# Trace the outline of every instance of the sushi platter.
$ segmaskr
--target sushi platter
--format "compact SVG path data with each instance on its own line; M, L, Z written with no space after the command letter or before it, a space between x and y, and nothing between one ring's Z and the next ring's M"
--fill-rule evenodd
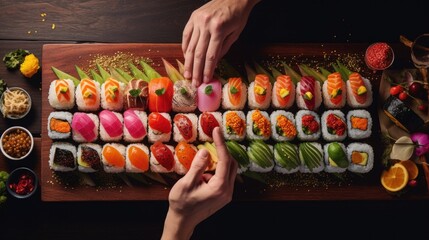
M213 153L211 130L217 126L221 126L229 151L239 163L235 196L236 200L344 200L389 199L390 197L380 185L381 157L378 100L380 76L366 69L363 63L363 55L366 45L352 45L282 44L257 48L251 50L233 49L228 56L232 66L241 67L248 61L257 61L255 73L249 85L238 76L203 84L196 89L186 80L174 80L165 63L179 63L184 59L179 44L48 44L43 46L41 187L42 201L163 200L167 199L169 190L176 180L185 174L197 150L203 147ZM147 81L137 78L143 71L130 66L130 74L122 73L125 81L115 80L114 74L99 82L95 81L104 74L102 68L90 68L96 56L113 56L123 52L133 57L149 59L143 67L147 76L153 76ZM296 82L296 71L277 75L273 82L271 74L261 73L257 66L275 66L280 74L283 70L278 61L288 62L288 66L317 63L331 71L326 77L326 81L318 81L316 77L303 75ZM354 56L353 69L346 77L330 67L340 56ZM216 156L212 155L207 171L216 171ZM72 75L70 80L58 78L59 72ZM329 59L326 52L336 52Z

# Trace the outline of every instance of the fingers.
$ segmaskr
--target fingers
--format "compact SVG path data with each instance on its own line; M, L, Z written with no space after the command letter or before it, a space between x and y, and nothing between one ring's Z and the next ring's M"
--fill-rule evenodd
M194 28L192 32L192 37L191 35L188 45L187 43L187 47L185 50L185 54L184 59L185 57L184 67L185 71L184 73L184 77L189 80L192 76L192 72L194 61L194 56L198 42L199 42L199 37L200 33L199 30Z
M203 73L203 83L207 83L213 78L214 70L216 67L217 63L219 59L219 54L221 50L221 46L222 42L217 35L214 35L210 40L207 50L205 61Z
M229 177L230 167L231 158L230 158L223 136L219 127L216 127L213 131L213 136L214 142L216 146L216 150L218 155L218 162L216 168L216 176L222 179Z
M192 78L192 82L194 82L198 84L201 83L203 76L204 64L209 43L210 39L210 33L209 33L205 31L201 33L199 38L194 53L193 65Z
M193 182L200 180L209 163L209 154L207 150L203 149L202 149L198 151L193 160L190 168L188 172L184 177L189 178Z

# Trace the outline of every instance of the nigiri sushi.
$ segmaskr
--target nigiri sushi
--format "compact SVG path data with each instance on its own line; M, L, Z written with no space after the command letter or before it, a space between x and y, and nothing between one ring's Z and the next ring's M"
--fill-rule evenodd
M149 110L152 112L170 112L172 109L173 89L173 83L171 79L167 77L156 78L151 80L148 85L149 89Z
M97 82L93 80L86 78L81 80L76 89L76 102L79 111L95 111L99 110L100 106L100 84Z
M291 107L294 103L295 101L295 85L292 81L290 76L286 75L280 75L276 78L276 82L275 82L273 87L272 102L273 107L279 109L287 109Z
M244 107L247 100L247 88L245 84L243 82L241 78L237 77L233 78L229 78L227 83L224 85L222 93L222 107L223 109L232 110L242 110Z
M148 119L148 127L149 131L148 138L149 142L153 143L157 141L166 142L170 141L172 130L171 116L167 113L163 113L153 112L149 114Z
M102 165L101 156L102 149L100 145L93 143L83 143L78 145L77 157L78 169L81 172L96 172L102 169Z
M129 109L123 113L124 122L123 129L123 137L126 142L135 142L142 141L145 137L147 134L147 115L145 112L137 110Z
M339 72L336 72L329 74L326 81L324 81L322 88L323 97L323 101L326 108L331 109L338 109L344 107L346 102L346 85Z
M104 110L99 113L100 129L100 139L107 142L114 141L119 141L122 139L123 135L123 118L122 114L112 111L106 110Z
M226 111L223 115L223 123L222 125L223 129L222 133L223 132L225 139L230 140L243 141L246 136L246 124L245 115L243 111Z
M125 170L126 172L141 173L145 172L149 170L149 151L148 147L142 144L129 144L126 149L126 159Z
M257 74L254 81L249 85L248 96L248 104L250 109L255 109L266 110L270 106L272 91L272 86L271 84L268 76L264 74Z
M181 113L179 113L174 116L173 121L174 122L173 129L173 137L174 141L178 142L182 141L187 142L192 142L196 141L197 135L197 126L198 118L195 114L191 113L185 114Z
M171 145L167 145L159 141L156 142L150 146L150 167L151 171L161 173L173 172L175 169L174 170L175 165L174 154L174 149Z
M74 141L79 142L93 142L97 140L98 139L99 131L99 119L97 115L90 113L77 112L73 114L72 125L72 137Z
M349 80L346 82L347 88L347 102L350 107L355 108L363 107L367 107L371 105L373 100L372 91L372 86L369 80L365 78L364 78L358 73L353 73L349 76Z
M187 80L180 80L175 82L173 87L174 91L172 103L172 110L175 112L194 112L197 107L197 89L192 85L191 81Z
M298 108L301 109L316 110L320 107L322 100L321 93L321 89L320 82L315 79L314 77L310 76L303 76L298 83L296 89L296 100Z
M75 86L72 80L68 79L59 79L51 82L50 84L48 96L48 99L50 106L58 110L68 110L73 108L75 104Z
M110 173L115 173L124 172L125 170L125 162L126 164L125 155L125 149L126 149L124 145L116 143L107 143L103 145L102 154L102 160L104 171Z
M203 112L199 117L198 125L199 139L201 141L208 141L212 142L213 140L213 136L212 134L215 127L219 127L222 126L222 114L219 112Z
M102 84L101 89L101 108L114 111L118 111L122 110L123 106L123 97L124 87L125 89L124 83L118 81L112 78L109 78Z
M219 109L221 101L221 94L222 96L221 89L221 83L218 79L214 79L208 83L203 83L198 87L197 92L197 103L198 109L202 112L206 112L204 111L211 112L216 111Z
M193 160L198 150L195 146L186 142L182 141L176 145L174 153L175 165L175 172L180 175L182 175L186 174L189 170Z
M125 88L123 96L123 107L125 110L130 109L145 111L147 109L148 101L148 84L146 81L139 79L131 79L133 80L129 81Z

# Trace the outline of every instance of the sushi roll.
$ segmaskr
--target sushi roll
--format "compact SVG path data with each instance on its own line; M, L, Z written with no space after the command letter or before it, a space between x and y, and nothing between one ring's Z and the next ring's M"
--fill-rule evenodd
M146 81L139 79L133 79L129 81L125 87L123 97L123 109L126 110L130 109L143 111L147 110L148 106L148 84Z
M97 115L90 113L75 112L73 116L72 123L72 137L74 141L79 142L93 142L97 140L98 139L99 131L99 119Z
M128 172L137 173L141 173L145 172L149 170L149 151L148 147L142 144L138 144L134 143L135 144L129 144L126 148L126 156L125 171Z
M196 110L197 106L197 89L193 86L191 81L187 80L179 80L174 83L173 89L174 91L172 103L172 110L175 112L193 112Z
M178 142L183 141L188 142L192 142L196 141L197 137L197 130L198 118L196 114L191 113L185 114L179 113L174 116L173 121L174 122L173 127L173 137L174 141Z
M373 100L372 86L369 80L363 77L358 73L353 73L349 76L349 80L346 82L347 94L347 103L350 107L355 108L364 108L369 106L372 104Z
M272 138L277 141L290 141L294 140L297 135L297 133L294 116L291 112L287 112L283 110L277 110L273 112L272 112L270 116L272 133Z
M299 155L301 163L300 172L305 173L317 173L323 171L325 167L324 162L323 156L323 152L321 144L316 142L304 142L299 144Z
M238 77L234 77L236 78L229 78L227 83L224 85L222 93L222 108L228 110L243 110L247 100L247 88L245 84L246 83L243 83L242 79Z
M123 114L124 121L123 128L123 137L124 141L129 142L138 142L143 140L147 134L147 114L144 112L139 110L127 109Z
M160 77L151 80L148 85L149 91L149 112L169 112L172 110L173 90L173 83L171 79L167 77Z
M329 109L337 109L342 108L345 106L346 100L346 85L339 72L335 72L330 74L329 74L326 81L324 81L322 88L324 106Z
M99 113L100 127L100 139L103 141L110 142L115 141L119 141L122 139L123 135L123 118L122 114L113 111L105 110L104 110Z
M332 142L324 145L324 159L325 167L324 171L330 173L341 173L346 171L348 166L349 166L349 161L346 152L346 148L344 144L342 143L336 142Z
M425 128L425 120L422 118L408 106L408 104L402 101L395 96L390 95L383 103L383 112L395 125L399 127L405 131L410 133L419 131Z
M313 110L313 111L317 110L320 106L322 101L321 90L320 82L315 79L314 77L310 76L303 76L297 84L296 91L296 100L298 108L301 109Z
M213 140L213 136L212 134L215 127L219 127L222 126L222 114L219 112L202 112L199 117L198 124L199 140L203 142L209 141L212 142Z
M294 104L295 100L295 85L291 79L291 77L287 75L280 75L276 78L276 82L275 82L273 87L272 102L272 106L277 109L289 109Z
M264 111L256 110L252 110L248 112L246 120L247 126L247 131L246 135L248 139L253 140L259 139L260 140L268 140L270 137L272 133L271 132L271 125L269 115Z
M352 110L347 113L347 126L348 136L352 139L362 139L370 137L372 132L372 118L369 112L365 110Z
M71 125L73 116L72 113L63 111L58 111L54 112L51 112L48 117L48 136L52 139L66 139L70 137L71 135Z
M248 93L248 104L250 109L256 109L265 110L269 108L271 100L272 90L272 86L268 76L264 74L257 74L254 81L250 83Z
M167 113L163 113L153 112L149 114L148 119L148 130L149 128L148 138L149 142L153 143L157 141L166 142L170 141L171 137L172 129L171 116Z
M217 79L213 79L213 80L207 83L203 83L198 87L197 92L197 105L200 112L213 112L218 110L221 104L222 90L221 82Z
M347 136L347 127L344 114L342 111L338 110L327 110L329 111L325 111L322 115L322 135L324 140L329 141L340 141L344 140Z
M51 82L50 84L48 96L48 100L51 107L58 110L68 110L72 109L75 105L75 86L72 80L68 79L59 79Z
M96 172L102 169L102 165L101 156L102 149L100 145L92 143L84 143L78 145L77 157L78 169L80 172L84 172L89 173Z
M281 143L276 143L274 146L274 157L275 165L274 170L279 173L285 174L289 174L294 173L299 171L301 166L301 162L299 157L298 154L298 148L296 145L289 142L279 142Z
M178 174L181 175L185 175L189 170L191 166L193 160L198 150L195 146L186 142L182 141L176 145L174 153L175 167L174 171Z
M101 86L101 107L104 109L114 111L121 111L123 107L123 100L124 90L125 86L124 83L118 81L112 78L108 78Z
M126 165L125 155L126 149L124 145L116 143L105 143L102 149L102 158L103 168L105 172L110 173L115 173L124 172L125 170L125 163Z
M152 172L163 173L173 172L175 169L174 150L173 146L169 145L167 145L159 141L156 142L150 146L150 168Z
M223 115L223 123L222 125L224 138L228 140L232 140L241 141L245 139L246 135L246 123L245 116L244 112L240 111L226 111Z
M350 143L347 147L347 156L350 163L349 167L348 165L348 169L350 172L359 173L367 173L372 170L374 163L374 155L373 148L369 145L365 143Z
M83 111L87 112L91 111L95 111L99 110L100 106L100 86L99 82L86 78L81 80L76 89L76 103L79 111Z
M238 165L237 172L239 174L246 172L248 170L250 163L249 157L247 153L247 150L245 146L233 140L230 140L226 142L227 149L233 158L233 159L237 161Z
M49 160L49 165L51 170L62 172L68 172L76 170L77 167L76 162L76 147L70 143L64 142L53 142L50 149Z
M273 146L267 144L261 140L253 140L255 141L251 141L249 145L248 152L250 162L249 166L249 170L253 172L259 172L264 173L269 172L274 168L275 164L273 158L274 160Z
M304 141L315 141L319 139L321 134L320 125L320 119L317 113L313 111L307 110L299 110L296 114L295 120L297 132L297 136L299 140Z

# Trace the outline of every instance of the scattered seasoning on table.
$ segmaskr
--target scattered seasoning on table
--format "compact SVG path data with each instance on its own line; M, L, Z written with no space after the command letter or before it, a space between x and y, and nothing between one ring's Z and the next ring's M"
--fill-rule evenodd
M22 173L19 177L17 182L9 184L9 188L19 195L26 195L32 192L35 188L34 184L34 180L33 176L28 173Z
M387 43L384 43L380 42L382 43L376 43L369 46L366 52L365 59L368 66L369 67L376 70L383 70L390 66L393 60L393 52L391 48Z

